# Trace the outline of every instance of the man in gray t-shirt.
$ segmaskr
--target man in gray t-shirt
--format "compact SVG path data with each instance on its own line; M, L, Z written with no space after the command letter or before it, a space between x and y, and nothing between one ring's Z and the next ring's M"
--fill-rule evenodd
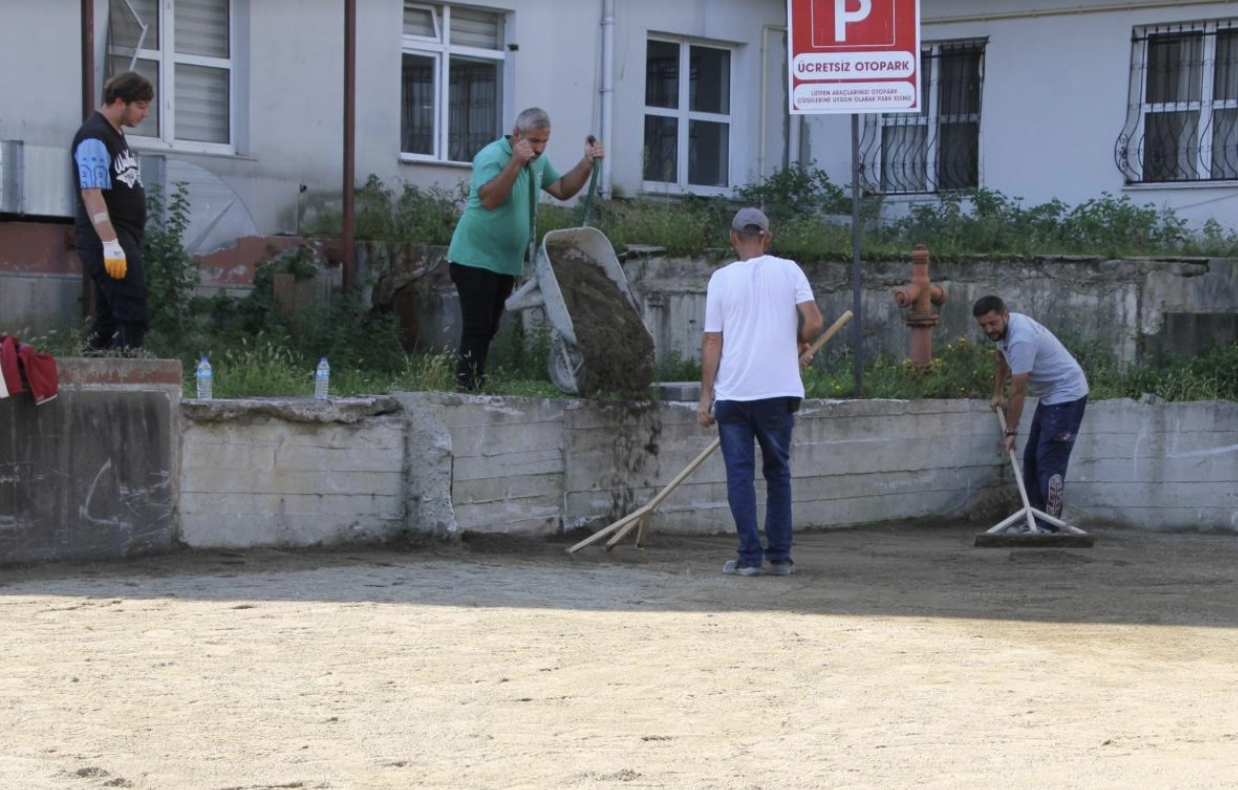
M973 315L980 327L990 339L996 341L994 395L990 402L994 409L1005 409L1007 431L1002 445L1007 452L1014 448L1025 399L1029 388L1039 399L1024 450L1023 471L1030 506L1060 519L1065 477L1071 452L1085 411L1089 390L1085 374L1075 359L1049 330L1028 316L1009 312L999 296L985 296L973 305ZM1003 397L1008 377L1010 381L1009 402ZM1057 532L1057 527L1041 522L1038 527Z

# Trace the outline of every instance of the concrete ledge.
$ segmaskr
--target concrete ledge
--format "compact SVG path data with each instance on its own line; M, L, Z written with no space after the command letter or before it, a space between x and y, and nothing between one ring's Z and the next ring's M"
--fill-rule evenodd
M400 411L400 404L393 397L378 396L374 397L336 398L321 400L310 398L262 399L187 399L182 402L182 412L185 417L199 423L246 421L257 419L281 420L296 423L331 423L354 424L374 416Z

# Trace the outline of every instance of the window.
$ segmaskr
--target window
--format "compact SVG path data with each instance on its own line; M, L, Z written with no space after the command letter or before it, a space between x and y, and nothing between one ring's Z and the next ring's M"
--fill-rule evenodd
M502 135L500 114L502 110L503 17L500 13L465 7L405 2L403 12L403 44L401 89L401 152L412 158L469 163L479 150Z
M147 119L131 133L137 137L163 141L180 149L232 152L232 63L231 0L112 0L109 12L106 69L107 76L132 69L146 76L155 87L156 96Z
M921 112L873 114L866 116L862 153L865 179L870 190L887 194L917 194L979 187L979 151L984 41L964 41L936 45L922 49L920 79L921 91Z
M663 189L670 186L682 191L719 194L730 190L731 118L731 81L732 53L729 49L675 41L650 39L647 47L643 177L646 188Z
M1223 20L1181 25L1141 28L1134 30L1127 121L1115 147L1115 161L1129 183L1212 181L1238 179L1238 20Z

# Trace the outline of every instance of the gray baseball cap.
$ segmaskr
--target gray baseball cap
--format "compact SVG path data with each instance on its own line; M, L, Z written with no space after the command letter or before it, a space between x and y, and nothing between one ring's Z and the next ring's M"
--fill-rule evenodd
M738 232L758 232L762 235L770 235L770 228L769 221L765 214L758 209L750 207L740 208L732 221L732 229Z

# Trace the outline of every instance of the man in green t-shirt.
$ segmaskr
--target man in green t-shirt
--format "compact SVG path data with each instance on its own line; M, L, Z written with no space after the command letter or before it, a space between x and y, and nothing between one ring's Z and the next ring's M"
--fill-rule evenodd
M594 160L604 157L603 143L588 138L582 160L562 177L543 155L550 136L550 119L544 110L529 107L517 116L512 134L487 145L474 158L468 202L455 231L448 253L450 274L458 292L462 323L456 378L460 389L473 392L482 386L487 352L497 331L507 297L512 293L516 277L524 273L524 256L533 232L533 217L539 189L562 201L572 198L588 181Z

